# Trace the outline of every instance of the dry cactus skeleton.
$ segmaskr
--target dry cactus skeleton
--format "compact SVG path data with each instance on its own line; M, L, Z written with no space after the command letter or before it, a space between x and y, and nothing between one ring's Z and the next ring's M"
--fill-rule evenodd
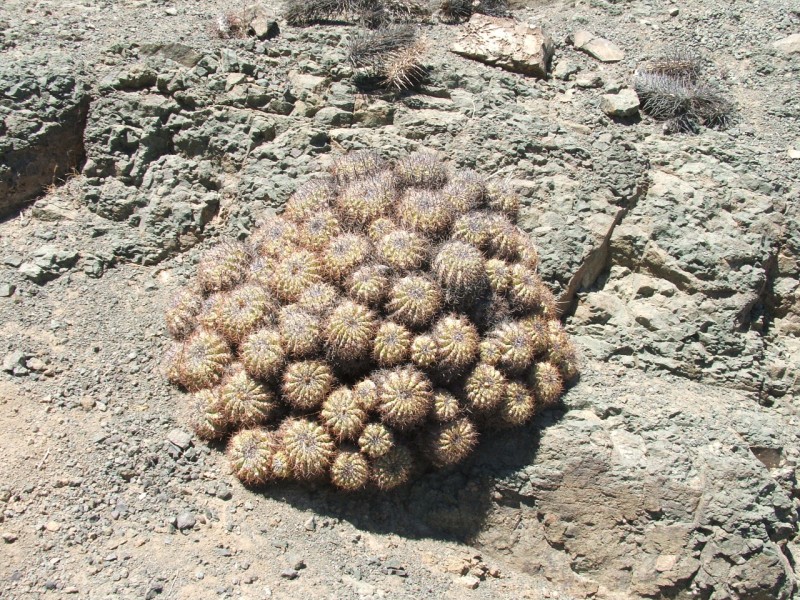
M329 175L302 185L287 202L283 215L268 217L246 243L221 243L204 254L194 283L177 297L167 314L167 327L175 342L168 358L167 377L193 396L192 428L204 440L226 440L233 473L249 486L284 479L326 479L339 489L350 491L370 487L386 490L405 483L423 467L445 468L466 459L483 435L528 422L537 411L558 401L566 383L577 373L575 352L557 317L554 298L537 274L538 253L527 235L514 223L521 199L507 185L486 183L472 171L451 172L434 154L414 153L391 165L374 152L364 151L344 155L332 164Z

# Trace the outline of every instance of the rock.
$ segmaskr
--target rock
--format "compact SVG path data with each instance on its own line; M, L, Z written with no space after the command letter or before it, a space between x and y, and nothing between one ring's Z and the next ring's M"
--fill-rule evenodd
M524 456L516 474L503 478L493 491L515 501L495 504L475 543L488 551L503 552L507 562L515 568L531 570L547 568L549 580L564 587L590 591L598 586L624 597L663 597L675 589L698 588L706 597L790 598L795 579L781 549L786 540L794 536L796 517L791 501L792 486L781 487L750 449L764 444L793 455L798 449L796 436L784 426L783 417L742 394L679 380L641 375L617 377L606 367L592 361L584 366L581 382L564 396L567 410L539 423L540 438L534 453L525 454L526 437L488 440L481 463L501 471L506 467L498 457ZM622 522L636 524L637 535L620 544L611 538ZM525 536L512 533L524 526Z
M142 44L139 48L140 55L145 56L160 56L188 68L193 67L199 63L202 58L201 54L189 46L178 43L164 43L162 44Z
M0 297L10 297L14 294L16 290L16 286L14 284L2 283L0 286Z
M176 528L181 531L191 529L195 526L196 522L196 518L193 513L189 512L183 512L177 516L175 523Z
M363 127L379 127L392 124L394 119L395 109L393 104L380 99L364 98L356 101L353 116L353 123Z
M577 87L586 89L591 88L598 88L603 86L603 79L599 74L595 73L587 73L580 76L575 79L575 84Z
M288 568L281 571L280 576L285 579L294 580L299 576L299 573L296 569Z
M353 114L332 106L323 108L317 112L314 118L315 123L324 127L337 127L350 124L352 122Z
M597 59L603 62L616 62L621 61L624 57L624 52L617 46L605 38L599 37L586 30L578 30L572 34L571 39L575 48L583 51Z
M552 75L557 79L567 81L574 75L578 73L580 69L577 65L568 61L561 59L557 64L553 70Z
M640 102L638 96L634 90L630 89L624 89L616 94L603 94L601 101L601 108L605 114L614 117L629 117L638 114Z
M44 529L49 532L53 533L58 532L61 528L62 527L61 523L54 521L49 521L44 525Z
M0 69L0 123L4 123L0 128L0 217L7 215L41 193L45 187L54 183L82 164L84 159L83 130L90 101L88 84L82 67L66 54L41 52L21 59L13 59L13 54L6 54Z
M458 578L458 582L461 586L471 590L473 589L477 589L480 583L480 579L474 575L470 574L466 574Z
M28 374L29 371L26 364L28 355L18 350L10 352L3 358L2 370L18 376Z
M772 46L779 52L783 54L800 54L800 33L795 33L779 40L773 42Z
M167 435L167 440L172 444L183 450L188 449L192 444L192 435L185 431L180 429L172 429Z
M8 532L4 532L0 535L5 543L9 544L13 543L18 539L18 535Z
M291 555L287 557L287 562L290 568L298 571L302 569L306 568L306 562L301 556L297 555Z
M312 515L304 524L304 528L308 531L315 531L317 526L315 517Z
M232 497L232 490L230 486L221 482L216 485L215 490L215 494L217 498L224 500L230 500Z
M539 26L535 27L510 19L489 16L475 13L466 25L463 37L451 46L451 52L511 71L542 78L546 78L554 48L553 40Z
M44 269L33 263L26 262L21 264L18 270L21 275L38 284L44 283L48 278Z
M280 34L279 26L274 13L261 4L254 4L245 8L242 15L243 19L248 25L249 34L250 33L260 40L272 39Z

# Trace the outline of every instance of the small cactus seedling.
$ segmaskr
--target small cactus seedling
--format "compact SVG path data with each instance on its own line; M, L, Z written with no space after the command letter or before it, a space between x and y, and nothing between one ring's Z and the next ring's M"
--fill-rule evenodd
M284 214L266 218L246 243L223 243L201 258L197 278L167 311L167 329L174 341L164 368L170 381L191 392L192 428L201 439L226 441L233 473L249 486L284 480L327 480L340 491L365 489L393 490L426 468L447 468L466 459L482 438L497 428L520 427L557 401L578 370L575 350L557 317L556 299L538 275L539 254L528 236L516 224L520 199L507 182L487 183L473 171L451 172L435 153L415 153L393 164L374 151L361 151L334 160L327 175L301 185L287 203Z

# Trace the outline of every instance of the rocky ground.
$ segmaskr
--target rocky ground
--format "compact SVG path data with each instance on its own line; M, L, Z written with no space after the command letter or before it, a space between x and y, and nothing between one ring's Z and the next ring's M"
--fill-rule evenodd
M798 197L800 14L789 0L710 2L516 2L514 17L542 27L555 43L551 77L543 80L489 66L448 51L466 28L432 21L420 27L428 40L426 85L409 94L368 93L355 87L346 57L351 24L288 27L282 20L244 39L218 39L212 28L216 15L243 7L237 2L7 0L0 7L0 289L0 597L329 598L626 598L630 597L789 598L797 595L800 317ZM397 494L344 496L297 486L250 492L229 476L220 451L188 436L182 396L166 384L159 370L168 341L161 315L172 294L186 283L202 250L224 237L246 237L260 213L280 208L290 191L341 151L374 146L390 158L420 147L443 152L454 165L510 179L526 197L521 221L542 249L542 273L560 297L566 322L581 351L583 375L558 408L512 436L485 440L474 457L458 469L428 475ZM738 119L729 130L670 136L644 114L619 119L605 114L606 98L628 89L637 63L674 50L691 50L706 58L708 79L725 90L738 107ZM602 62L566 41L581 28L603 37L623 51L621 61Z

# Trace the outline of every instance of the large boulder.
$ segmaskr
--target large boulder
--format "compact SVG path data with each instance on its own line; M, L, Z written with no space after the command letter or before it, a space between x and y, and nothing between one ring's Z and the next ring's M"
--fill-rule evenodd
M19 57L9 53L0 62L0 216L7 215L37 196L47 187L82 166L84 160L83 131L90 102L89 87L81 67L66 54L37 54L27 57Z

